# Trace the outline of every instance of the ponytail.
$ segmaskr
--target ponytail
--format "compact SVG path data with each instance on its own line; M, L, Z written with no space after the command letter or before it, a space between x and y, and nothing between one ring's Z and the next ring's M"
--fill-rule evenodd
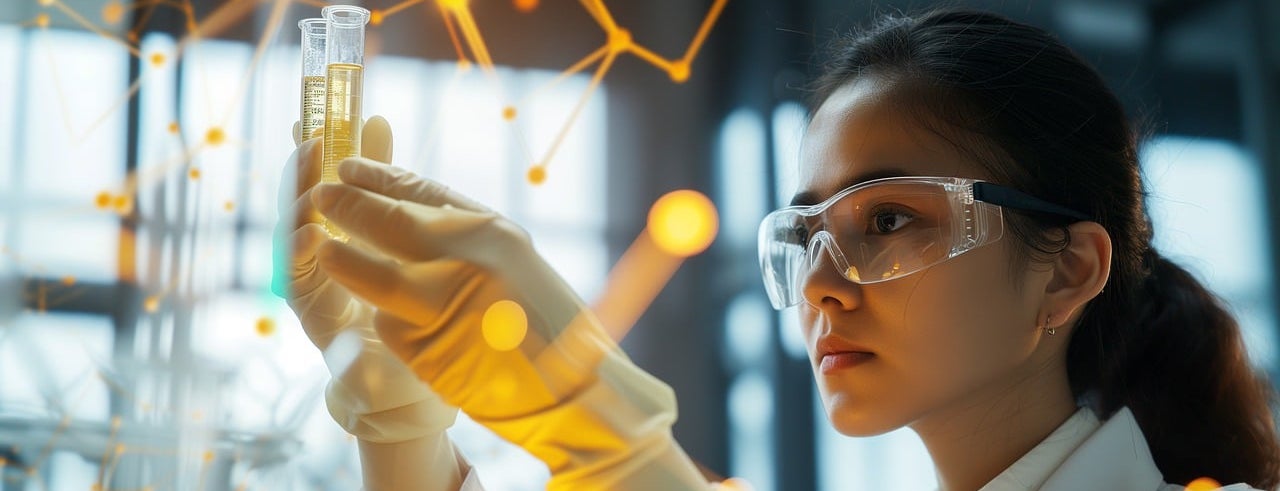
M1106 417L1127 405L1143 431L1155 461L1167 482L1184 484L1205 476L1225 484L1243 482L1266 490L1280 486L1280 450L1271 406L1276 400L1270 383L1252 370L1237 323L1221 302L1187 271L1150 249L1143 256L1137 276L1146 277L1129 285L1113 281L1082 318L1067 353L1072 390L1088 399L1097 413Z

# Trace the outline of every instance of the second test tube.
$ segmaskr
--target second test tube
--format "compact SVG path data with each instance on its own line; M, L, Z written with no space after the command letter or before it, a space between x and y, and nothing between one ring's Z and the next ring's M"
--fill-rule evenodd
M326 93L323 147L322 182L339 182L336 166L345 158L360 155L362 116L361 111L365 25L369 20L370 12L363 8L351 6L329 6L322 9L322 14L327 22L326 45ZM325 220L324 224L330 235L340 240L347 240L346 234Z

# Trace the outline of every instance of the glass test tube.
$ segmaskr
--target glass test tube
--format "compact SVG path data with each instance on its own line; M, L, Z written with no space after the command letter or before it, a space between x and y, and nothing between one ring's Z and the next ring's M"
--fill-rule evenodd
M324 18L312 18L299 21L298 26L301 31L302 65L301 135L303 141L314 137L314 131L324 125L325 115L326 71L327 64L325 46L327 23Z
M337 5L324 7L321 12L327 23L326 46L327 80L321 182L339 182L336 170L337 166L344 158L360 155L362 113L361 109L365 26L370 18L370 10L354 6ZM348 238L346 234L325 220L324 225L331 236L344 241Z

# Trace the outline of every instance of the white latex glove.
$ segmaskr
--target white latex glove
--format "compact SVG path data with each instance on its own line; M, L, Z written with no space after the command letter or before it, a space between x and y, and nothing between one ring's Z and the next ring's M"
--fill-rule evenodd
M458 410L440 399L382 344L372 326L374 308L358 300L316 266L315 251L328 237L310 200L311 190L319 181L322 159L320 138L314 138L300 144L287 163L280 189L280 223L275 234L278 265L272 288L287 299L309 338L322 352L333 377L325 393L328 410L337 423L360 441L367 489L456 489L461 477L458 461L444 431L454 423ZM385 119L375 116L363 126L362 154L371 159L389 163L392 150L391 130ZM300 132L295 124L294 137L297 144Z
M379 308L374 323L382 340L443 398L506 439L521 446L547 464L552 472L550 489L708 489L708 483L670 435L677 413L673 390L632 363L609 338L593 314L560 277L536 254L526 233L514 223L439 184L363 159L347 159L338 167L342 184L320 184L312 194L318 209L350 235L369 245L364 249L329 240L316 251L321 271ZM501 300L515 301L527 315L527 332L518 344L500 349L489 345L481 326L488 308Z

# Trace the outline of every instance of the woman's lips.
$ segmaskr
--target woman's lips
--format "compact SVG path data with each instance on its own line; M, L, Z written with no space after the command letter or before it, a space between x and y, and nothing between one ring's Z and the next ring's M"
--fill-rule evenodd
M849 351L847 352L837 352L825 354L822 358L820 364L820 371L824 374L828 374L840 370L855 367L872 359L876 355L868 352Z

